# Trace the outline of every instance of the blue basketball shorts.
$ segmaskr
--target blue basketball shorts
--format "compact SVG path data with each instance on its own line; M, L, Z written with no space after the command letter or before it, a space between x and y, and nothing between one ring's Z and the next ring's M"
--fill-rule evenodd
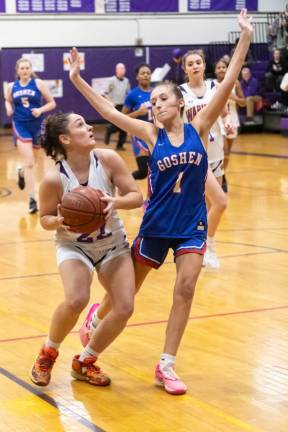
M32 121L24 122L14 121L13 124L13 133L15 144L17 143L17 139L23 142L32 142L34 148L40 148L39 141L41 129L41 125L43 120L42 119L36 119Z
M149 156L150 154L149 149L147 145L144 141L139 138L135 136L132 136L132 145L135 158L141 155L145 155Z
M157 269L162 265L167 255L170 248L174 251L174 261L179 255L190 253L196 253L202 255L206 252L206 234L189 238L176 238L178 239L170 238L146 237L137 236L132 245L132 255L134 259L143 264Z

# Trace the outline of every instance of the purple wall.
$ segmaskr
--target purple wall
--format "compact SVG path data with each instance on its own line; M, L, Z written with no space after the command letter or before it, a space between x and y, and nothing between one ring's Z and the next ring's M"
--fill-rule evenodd
M27 53L33 51L33 53L44 53L45 61L45 72L38 74L39 78L48 79L63 79L63 98L56 98L57 106L56 110L64 112L69 111L74 111L84 116L87 121L98 121L102 119L96 112L71 84L68 77L68 72L63 70L63 54L68 52L70 48L33 48L19 49L7 48L0 50L0 82L7 81L9 82L15 80L15 64L17 59L21 57L23 53ZM136 85L135 72L134 72L136 65L145 61L145 57L136 57L134 53L134 47L108 47L80 48L78 49L85 54L86 69L82 73L84 78L90 83L92 78L112 76L114 73L116 63L121 62L125 63L127 68L127 75L130 80L132 87ZM152 69L171 61L173 46L165 47L161 46L157 47L150 47L150 62ZM201 46L208 52L211 63L215 62L224 54L230 52L232 46L228 44ZM0 124L5 125L11 123L11 118L7 118L5 113L3 93L2 88L0 91ZM268 60L268 54L267 46L263 44L263 52L260 57L258 55L260 44L252 46L255 61L256 60ZM179 46L184 54L189 49L200 48L200 45L187 45L185 46Z

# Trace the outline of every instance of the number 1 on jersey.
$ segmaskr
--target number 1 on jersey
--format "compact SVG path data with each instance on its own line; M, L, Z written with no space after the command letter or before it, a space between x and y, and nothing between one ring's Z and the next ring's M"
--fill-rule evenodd
M178 177L174 186L173 191L175 193L181 193L181 183L184 172L183 171L179 173Z

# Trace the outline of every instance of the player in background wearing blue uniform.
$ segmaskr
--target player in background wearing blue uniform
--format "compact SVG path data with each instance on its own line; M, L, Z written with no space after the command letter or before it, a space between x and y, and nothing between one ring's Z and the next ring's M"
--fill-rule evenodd
M151 79L151 69L149 65L143 62L136 67L136 79L138 82L138 86L130 90L125 100L122 110L123 113L128 115L132 118L137 118L143 120L152 122L152 109L150 101L151 89L150 85ZM147 164L149 156L149 149L146 143L139 137L132 135L132 146L138 169L132 173L133 177L137 180L145 179L148 173Z
M138 235L134 241L132 252L134 260L136 289L138 290L152 268L158 268L164 261L169 248L173 248L177 274L173 296L173 303L169 316L163 353L155 371L155 382L171 394L184 394L187 388L174 371L176 356L189 316L196 283L201 270L206 243L207 227L207 219L205 199L205 184L208 164L206 151L201 142L206 142L209 131L224 107L236 81L250 44L252 33L251 19L247 15L247 10L243 9L238 17L241 30L240 39L226 74L213 99L194 117L193 122L185 125L182 116L184 102L182 94L174 84L161 84L152 90L151 97L153 114L158 122L163 125L162 130L153 124L124 116L113 108L84 81L80 75L80 57L75 47L71 51L71 65L70 78L75 86L94 108L105 118L131 134L138 136L146 142L150 150L149 167L149 182L151 186L151 195ZM97 323L90 311L85 321L87 329L86 340L82 337L82 344L88 342L87 349L93 349L96 331L89 332ZM102 310L109 310L109 298L105 298ZM98 314L98 320L102 317Z
M32 63L27 59L21 58L16 61L16 80L8 84L7 90L5 96L5 104L7 116L12 116L13 120L13 133L15 141L23 162L23 167L18 167L18 185L21 190L26 186L29 198L29 213L34 213L38 211L35 195L35 182L34 171L35 161L33 149L40 148L38 141L40 135L43 118L43 113L53 110L57 106L50 91L44 82L36 77L32 70ZM47 102L42 106L42 97Z

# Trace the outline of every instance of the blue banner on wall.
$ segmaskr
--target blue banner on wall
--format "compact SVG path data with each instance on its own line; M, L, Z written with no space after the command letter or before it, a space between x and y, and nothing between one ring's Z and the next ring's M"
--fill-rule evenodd
M0 0L0 13L7 11L5 9L5 0Z
M95 4L94 0L16 0L16 12L21 13L76 13L95 12Z
M243 9L241 8L246 8L250 11L258 11L258 0L188 0L188 11L237 11Z
M133 13L158 12L178 12L178 0L167 0L163 1L159 0L158 1L154 0L106 0L105 5L105 12L110 13L125 13L129 12Z

